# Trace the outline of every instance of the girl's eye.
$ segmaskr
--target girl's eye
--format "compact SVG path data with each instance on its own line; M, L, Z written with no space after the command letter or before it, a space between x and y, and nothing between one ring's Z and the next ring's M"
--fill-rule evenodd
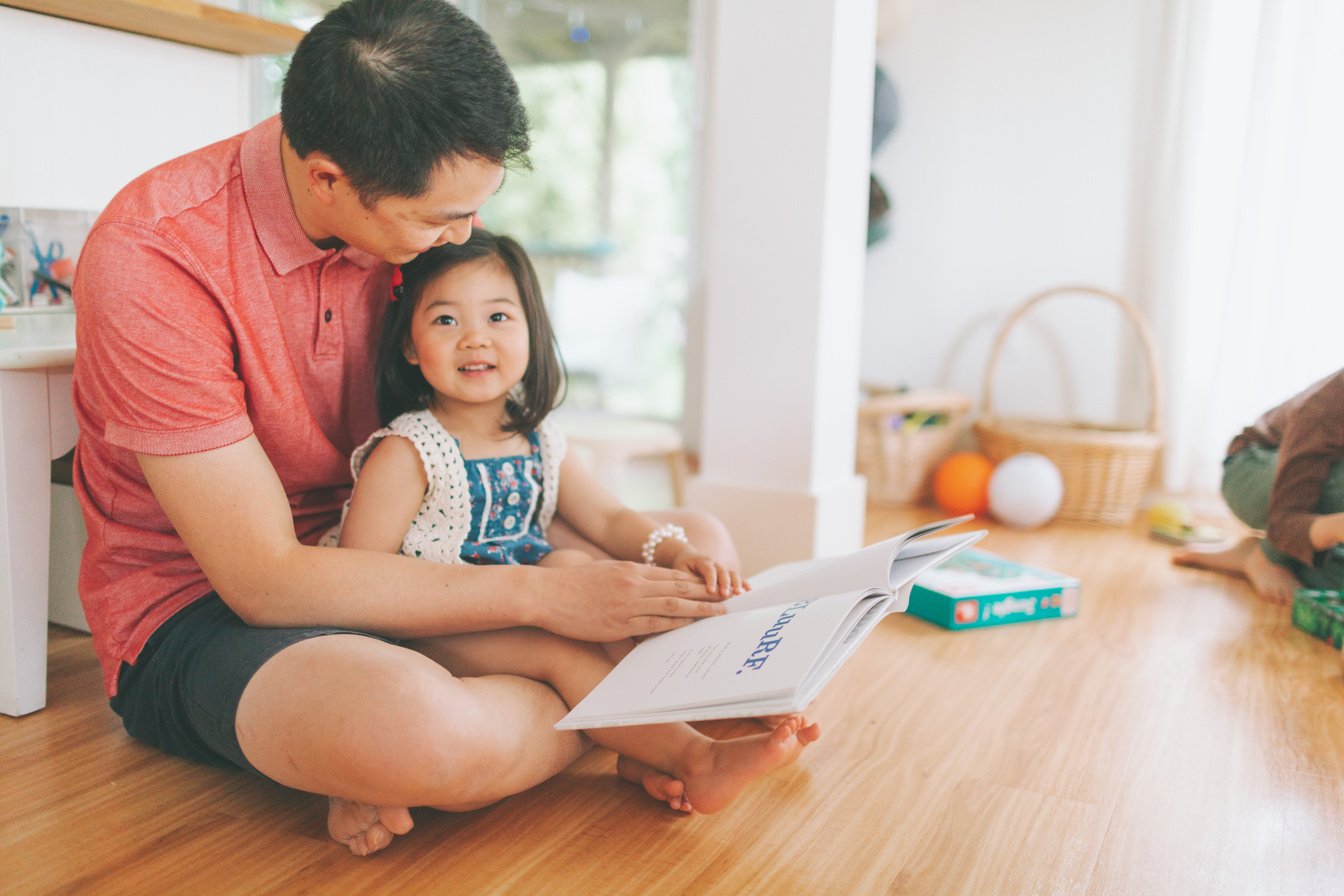
M449 326L455 326L457 323L456 319L450 315L444 314L436 317L433 321L434 325Z
M494 323L499 323L508 321L510 318L506 312L499 311L491 314L489 320Z

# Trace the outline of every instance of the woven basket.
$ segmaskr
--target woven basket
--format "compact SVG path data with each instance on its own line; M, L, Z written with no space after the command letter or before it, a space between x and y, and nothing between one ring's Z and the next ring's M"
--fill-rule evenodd
M1116 294L1088 286L1067 286L1050 289L1029 298L1010 315L997 334L988 359L983 387L983 413L972 427L983 451L995 463L1022 452L1035 452L1046 456L1059 468L1063 482L1063 498L1056 519L1123 526L1131 521L1148 487L1155 459L1160 446L1161 383L1152 337L1146 322L1132 304ZM1073 422L1056 422L998 416L993 412L992 381L998 359L1010 330L1037 304L1061 294L1085 294L1103 298L1118 306L1139 335L1147 365L1151 407L1146 428L1134 429Z
M932 390L919 390L902 393L877 395L864 401L859 408L855 468L868 479L868 498L875 503L900 505L918 503L927 498L930 475L936 463L949 453L962 428L971 403L969 398L956 393ZM920 425L921 415L936 415L942 419L932 425Z

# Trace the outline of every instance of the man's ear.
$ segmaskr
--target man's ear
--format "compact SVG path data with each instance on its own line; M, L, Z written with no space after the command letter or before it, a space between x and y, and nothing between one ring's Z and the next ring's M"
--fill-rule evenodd
M328 206L334 202L337 185L343 180L347 179L343 168L328 156L320 151L314 151L303 159L305 174L311 195Z

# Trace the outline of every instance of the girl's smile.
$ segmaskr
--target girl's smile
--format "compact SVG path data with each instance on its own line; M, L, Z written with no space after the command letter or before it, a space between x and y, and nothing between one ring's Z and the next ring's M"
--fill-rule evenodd
M465 405L497 407L501 413L510 391L522 380L529 363L529 330L516 283L507 268L496 258L484 258L450 267L425 284L412 318L409 344L404 348L407 361L418 366L435 393L435 406L448 413Z

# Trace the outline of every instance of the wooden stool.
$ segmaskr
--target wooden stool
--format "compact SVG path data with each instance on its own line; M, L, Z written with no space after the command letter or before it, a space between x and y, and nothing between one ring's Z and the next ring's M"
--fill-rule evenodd
M668 422L656 420L582 411L561 411L552 416L572 446L578 446L591 454L595 474L607 489L619 497L630 459L644 457L660 457L665 458L671 481L674 502L677 507L682 504L687 465L683 438L679 430Z

